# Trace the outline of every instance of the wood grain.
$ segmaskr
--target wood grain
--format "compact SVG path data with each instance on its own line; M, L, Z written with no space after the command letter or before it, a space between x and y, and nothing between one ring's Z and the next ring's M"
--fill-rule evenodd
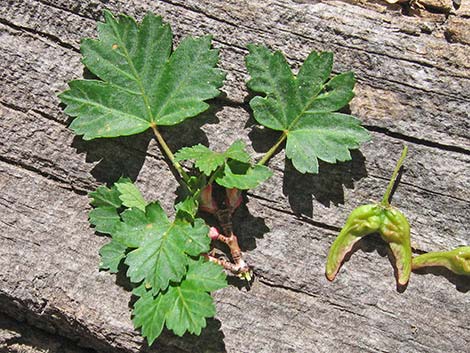
M465 352L470 345L470 317L464 313L470 306L470 280L441 270L414 273L404 293L397 291L386 245L369 236L342 269L334 283L328 283L323 274L327 250L351 210L359 204L380 198L404 142L410 150L399 187L392 200L410 219L414 252L448 249L469 242L470 178L469 166L470 48L465 39L469 21L465 7L445 13L421 11L419 15L405 16L399 6L386 5L381 1L179 1L108 1L8 0L0 5L0 219L3 229L0 239L0 311L47 332L66 338L78 346L99 352ZM237 227L247 259L254 269L256 279L250 290L233 285L215 294L218 313L200 337L175 337L166 332L150 350L132 327L125 279L97 270L98 249L106 240L94 234L87 221L88 203L86 193L102 183L111 182L124 175L134 178L149 200L159 198L169 212L178 185L150 134L124 138L85 142L71 133L56 94L65 89L67 80L84 76L79 53L80 37L93 36L104 5L115 12L125 12L140 18L150 9L169 21L177 37L213 33L214 45L221 48L221 67L228 72L224 96L213 101L211 110L179 127L163 130L173 149L200 142L222 150L238 137L246 141L255 156L260 156L275 140L277 136L255 126L247 102L251 96L244 84L247 78L244 61L246 43L257 42L284 51L293 65L298 65L311 50L329 50L335 53L335 72L353 70L357 77L356 98L350 103L351 112L363 120L374 139L353 155L353 161L334 166L321 163L319 176L305 176L294 172L281 151L269 162L275 174L267 183L247 195L247 206L237 213Z

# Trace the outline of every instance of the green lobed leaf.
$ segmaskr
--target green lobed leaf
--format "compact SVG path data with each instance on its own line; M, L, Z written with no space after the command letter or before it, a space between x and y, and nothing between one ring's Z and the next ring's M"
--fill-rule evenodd
M137 293L141 296L134 305L133 320L135 328L141 328L142 334L147 339L150 346L160 334L163 329L164 325L180 337L186 332L198 335L206 325L206 318L215 316L215 307L212 298L208 292L223 288L227 285L225 275L221 266L201 259L197 260L190 260L185 278L179 283L173 283L164 291L160 292L155 296L149 291L139 289Z
M228 149L224 152L226 159L229 159L237 161L246 163L250 162L250 156L246 151L245 149L246 147L245 143L241 140L237 140L231 145L230 145Z
M90 204L96 207L113 207L117 209L122 206L122 202L119 197L120 193L114 185L110 188L105 186L101 186L97 188L95 192L90 192L89 195L92 199Z
M135 249L128 253L125 262L128 266L127 276L135 283L143 281L152 287L153 291L163 290L168 287L170 281L179 282L186 273L186 266L189 259L188 255L196 256L209 250L210 240L207 235L209 230L202 219L196 219L193 224L177 219L173 222L169 221L161 206L157 203L152 203L147 206L145 214L137 209L132 209L127 212L123 213L123 226L116 234L116 238L125 245Z
M337 161L346 161L351 159L350 150L359 148L361 142L367 141L368 133L360 125L360 121L356 118L349 115L337 113L305 113L303 118L293 125L287 139L286 150L286 156L292 160L294 167L302 173L308 172L313 173L318 173L318 163L317 158L330 163L334 163Z
M219 167L223 166L228 159L236 160L242 162L250 162L250 155L245 150L245 145L243 141L237 140L224 152L217 152L213 151L207 147L200 144L190 147L185 147L179 150L175 155L176 160L180 161L185 160L194 160L197 168L206 175L209 176Z
M108 243L101 247L99 252L101 257L101 261L99 265L99 269L108 269L112 273L118 273L118 267L121 262L125 257L126 249L127 251L127 246L113 239Z
M180 202L175 205L176 214L176 218L178 219L185 220L189 222L194 222L196 214L197 214L199 205L198 199L192 195L190 195Z
M129 208L135 207L143 211L144 211L147 204L140 191L130 179L126 178L122 178L114 184L120 194L119 197L122 202L122 205Z
M255 119L261 124L274 130L282 131L287 137L286 156L292 160L294 166L302 173L318 173L318 159L331 163L352 159L349 150L358 148L360 144L370 139L368 132L360 124L359 120L349 115L333 113L345 106L354 96L353 90L355 82L353 73L349 72L337 75L330 79L333 62L333 54L311 52L300 69L297 77L293 75L289 65L282 54L278 52L273 53L264 46L254 45L249 45L248 49L250 53L246 58L246 65L251 78L247 83L248 87L254 91L262 93L265 97L257 96L250 101L250 105L253 110Z
M122 222L116 228L113 234L113 238L118 240L130 248L137 248L143 244L147 238L151 237L156 232L164 232L171 224L164 211L158 203L151 203L146 209L146 213L137 208L127 209L121 214Z
M256 165L252 166L252 164L235 161L228 161L224 169L215 179L216 183L227 188L235 188L240 190L244 190L256 188L260 184L272 176L272 171L264 165Z
M195 160L195 166L203 173L208 176L220 166L225 163L225 157L223 153L214 152L204 145L199 144L191 147L185 147L181 149L175 153L175 159L179 161L186 160Z
M187 147L183 148L175 154L176 159L180 161L185 160L194 160L197 168L207 176L209 176L215 171L217 171L215 180L218 184L227 188L235 188L243 190L255 188L262 182L268 179L273 173L266 167L258 165L252 166L250 162L250 156L245 150L245 145L243 141L237 140L224 152L215 152L200 144L192 147Z
M66 106L65 113L75 118L69 127L86 140L102 137L112 137L130 135L143 132L153 125L175 125L206 110L209 106L204 101L216 97L225 77L224 73L215 67L218 61L218 50L211 49L211 37L191 38L183 39L177 49L172 52L172 33L169 25L163 23L161 17L148 13L139 25L129 16L121 15L116 18L108 11L104 11L105 22L98 25L99 39L83 39L80 49L83 55L83 64L101 80L76 80L69 83L70 89L58 95Z
M105 234L113 234L116 229L119 225L121 220L116 208L109 206L105 206L92 209L89 213L89 222L95 226L96 231Z

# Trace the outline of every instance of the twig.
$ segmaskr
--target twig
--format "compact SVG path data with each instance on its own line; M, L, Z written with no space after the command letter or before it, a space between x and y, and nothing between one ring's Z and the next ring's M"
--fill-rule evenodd
M234 234L232 224L232 209L224 209L216 212L216 216L225 234L229 234L228 236L221 234L216 239L226 244L229 248L231 253L232 259L238 272L244 273L249 271L249 267L242 258L242 253L238 243L238 237Z

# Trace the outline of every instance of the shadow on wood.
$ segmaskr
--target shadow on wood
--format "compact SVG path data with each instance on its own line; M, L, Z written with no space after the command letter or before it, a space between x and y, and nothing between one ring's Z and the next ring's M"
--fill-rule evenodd
M359 250L361 250L366 253L371 253L375 251L383 258L387 257L390 263L393 268L393 273L396 283L396 289L398 293L402 293L407 289L408 283L405 285L400 285L397 280L398 276L398 270L395 262L395 258L390 248L386 242L381 239L380 235L376 233L373 233L365 236L356 243L354 245L350 252L347 253L341 264L341 267L350 260L351 256Z
M165 347L169 347L164 352L172 353L187 352L199 353L212 352L222 353L227 352L224 341L225 336L221 328L221 322L217 319L207 319L207 326L202 331L200 336L186 334L180 338L166 329L164 329L161 335L154 343L151 348L145 343L138 352L143 353L162 353L160 342L164 342Z
M345 203L343 186L350 189L354 189L354 182L368 176L365 165L365 159L361 152L357 150L351 151L352 160L347 162L341 162L334 164L319 162L319 174L301 174L294 168L289 160L285 160L283 187L283 193L288 197L290 205L294 213L301 214L308 216L313 216L312 198L314 198L326 207L330 207L330 203L336 205Z
M208 139L205 133L201 128L203 126L207 124L218 124L219 120L216 115L220 111L224 108L223 105L217 104L217 100L211 100L207 102L209 106L208 110L195 117L186 120L180 124L173 126L161 126L160 130L171 150L175 152L184 147L192 146L198 144L209 145Z
M429 267L417 270L414 270L413 273L419 275L424 275L431 274L435 276L440 276L445 277L448 281L454 285L456 290L463 293L468 293L470 290L470 276L458 275L443 267Z
M90 172L98 182L105 183L109 185L115 182L121 177L128 177L133 180L137 178L145 160L147 148L150 141L153 137L149 130L141 134L110 139L105 138L86 141L76 135L71 146L77 149L77 153L86 153L86 162L98 162Z

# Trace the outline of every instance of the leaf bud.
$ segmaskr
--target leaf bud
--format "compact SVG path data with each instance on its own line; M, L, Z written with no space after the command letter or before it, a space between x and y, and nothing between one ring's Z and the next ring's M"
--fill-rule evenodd
M208 235L209 236L211 240L216 240L218 239L220 234L217 228L215 227L210 227L210 229Z
M212 184L208 184L207 186L202 189L200 196L200 201L199 208L200 210L211 214L215 214L218 210L218 208L217 204L212 195Z
M227 189L226 190L226 205L232 212L239 207L243 200L243 198L239 189L235 188L229 188Z

